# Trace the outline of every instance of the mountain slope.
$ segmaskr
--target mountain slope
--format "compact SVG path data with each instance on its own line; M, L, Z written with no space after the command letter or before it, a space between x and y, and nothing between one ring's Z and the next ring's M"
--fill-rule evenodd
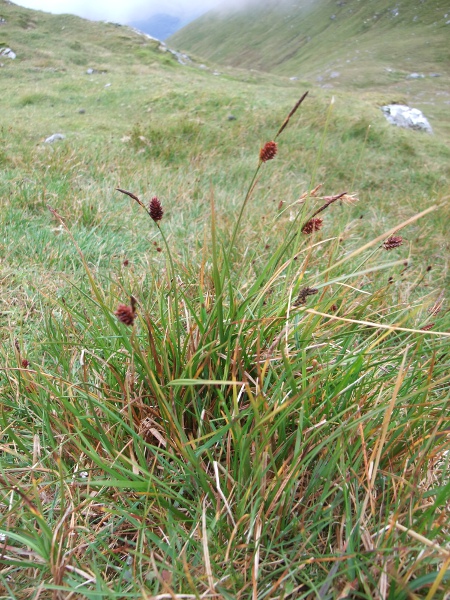
M445 70L450 74L450 24L450 8L447 0L375 0L318 0L313 3L309 0L286 3L264 2L242 10L210 12L182 29L170 38L170 43L219 63L274 72L292 76L312 76L338 63L350 75L367 68L369 79L372 65L408 70ZM362 86L367 79L360 76L359 82Z
M2 0L0 4L0 47L10 47L17 56L17 62L31 64L36 68L66 68L70 65L92 67L99 69L106 65L130 64L134 62L159 63L176 62L157 41L119 24L91 21L72 15L55 15L23 8ZM3 58L2 63L9 65L8 59Z

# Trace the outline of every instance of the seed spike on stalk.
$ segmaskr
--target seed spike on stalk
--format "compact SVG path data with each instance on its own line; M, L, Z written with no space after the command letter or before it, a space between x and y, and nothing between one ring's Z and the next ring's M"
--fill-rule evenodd
M156 196L151 199L149 206L148 213L155 223L157 223L162 219L164 212L160 201Z
M288 124L291 118L295 113L308 94L310 92L308 91L307 90L297 102L286 118L275 137L275 139L282 133Z
M276 156L277 152L277 143L273 141L270 141L265 143L265 145L261 148L260 153L260 161L262 162L266 162L273 159Z
M323 224L323 220L319 218L311 218L308 222L304 224L301 230L303 234L310 234L321 229Z
M403 243L403 238L400 236L390 236L383 244L384 249L388 251L398 247L402 245Z
M130 296L130 305L119 304L114 314L115 314L119 321L129 326L133 326L134 322L136 318L136 308L137 300L132 296Z
M145 206L141 200L134 194L126 190L120 188L116 188L116 190L130 197L134 200L142 207L146 210L147 210Z

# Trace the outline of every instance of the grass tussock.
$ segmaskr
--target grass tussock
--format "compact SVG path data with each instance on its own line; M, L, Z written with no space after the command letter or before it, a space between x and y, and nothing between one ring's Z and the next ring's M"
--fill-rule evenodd
M443 308L443 297L426 289L426 275L419 270L410 276L408 237L425 220L442 209L439 203L384 227L380 234L352 242L354 228L341 227L340 212L357 201L350 187L324 196L318 164L306 192L289 204L281 199L274 217L257 227L253 222L265 172L276 172L286 150L275 142L295 115L292 111L273 139L254 152L256 167L239 210L219 207L213 186L209 192L209 221L191 254L180 249L166 214L182 215L183 208L176 204L167 209L163 193L146 201L138 190L120 185L122 222L139 228L139 236L151 236L156 258L131 268L127 258L116 272L104 277L73 230L72 216L63 215L56 192L41 199L51 206L56 245L61 238L74 250L69 261L83 264L84 275L66 293L47 295L37 344L31 344L25 332L3 346L1 433L1 558L0 587L11 598L300 598L442 598L449 588L449 433L447 415L450 389L448 314Z

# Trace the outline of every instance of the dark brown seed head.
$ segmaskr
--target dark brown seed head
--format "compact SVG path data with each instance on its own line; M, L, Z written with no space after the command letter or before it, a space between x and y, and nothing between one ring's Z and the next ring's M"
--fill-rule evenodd
M23 359L21 362L21 364L24 369L28 368L30 363L29 362L27 359Z
M266 162L273 159L277 153L277 143L273 141L269 141L261 148L260 153L260 159L262 162Z
M398 247L402 245L403 243L403 238L400 236L392 236L386 240L383 244L384 249L388 250L388 251Z
M300 291L298 296L296 300L294 301L293 306L300 306L306 304L307 297L310 296L317 294L319 290L315 288L307 287L306 287L301 290Z
M310 234L321 229L323 224L323 220L319 218L311 218L302 228L302 233L306 234Z
M151 218L156 222L160 221L162 218L164 213L162 207L160 200L157 197L153 197L149 205L149 213Z
M135 306L136 302L134 298L131 298L131 306L120 304L119 305L116 310L115 313L119 321L129 326L132 326L136 317Z
M423 331L428 331L432 329L434 327L435 323L433 322L434 323L430 323L420 328Z

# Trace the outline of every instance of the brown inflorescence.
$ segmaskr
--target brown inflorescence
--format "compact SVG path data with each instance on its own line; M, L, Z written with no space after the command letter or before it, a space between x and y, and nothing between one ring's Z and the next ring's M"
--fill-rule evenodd
M383 244L384 249L388 250L388 251L398 247L402 245L403 243L403 238L400 236L392 236L386 240Z
M273 141L269 141L261 148L260 153L260 159L262 162L266 162L273 159L276 156L277 152L277 143Z
M27 369L28 368L30 363L29 362L27 359L22 359L21 364L24 369Z
M153 197L150 202L149 207L149 213L151 218L156 222L160 221L162 219L164 212L160 201L157 197Z
M135 309L136 305L136 301L135 298L131 297L131 304L130 306L122 304L119 304L114 314L117 316L118 320L128 326L132 326L136 317L136 313Z
M302 228L302 233L306 234L310 234L316 231L320 230L323 224L323 220L319 218L311 218Z
M432 329L434 327L435 323L433 322L434 323L430 323L420 328L423 331L428 331Z
M306 304L307 297L310 296L317 294L319 290L315 288L307 287L306 287L301 290L300 291L296 300L294 301L293 306L301 306L305 304Z

